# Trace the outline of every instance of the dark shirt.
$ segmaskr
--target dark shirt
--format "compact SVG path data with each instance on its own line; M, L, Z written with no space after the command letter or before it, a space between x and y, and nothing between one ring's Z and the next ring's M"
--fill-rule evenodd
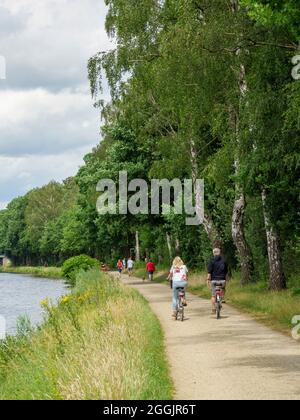
M208 273L211 274L212 281L217 280L226 280L226 277L228 273L228 266L223 257L221 256L215 256L211 261L208 266Z

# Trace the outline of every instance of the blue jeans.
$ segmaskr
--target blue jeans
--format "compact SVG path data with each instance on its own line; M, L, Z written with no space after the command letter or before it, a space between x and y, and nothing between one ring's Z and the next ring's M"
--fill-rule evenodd
M177 307L178 291L177 289L178 287L186 289L188 283L185 281L181 281L179 282L173 282L173 310L176 311Z

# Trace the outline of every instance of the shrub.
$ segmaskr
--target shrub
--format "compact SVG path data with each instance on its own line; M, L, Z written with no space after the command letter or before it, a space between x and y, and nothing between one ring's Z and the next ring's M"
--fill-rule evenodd
M79 255L81 256L76 256L69 259L64 262L62 269L62 273L63 275L67 280L70 285L73 286L75 285L76 279L77 274L81 271L87 271L93 268L99 267L99 261L86 255Z

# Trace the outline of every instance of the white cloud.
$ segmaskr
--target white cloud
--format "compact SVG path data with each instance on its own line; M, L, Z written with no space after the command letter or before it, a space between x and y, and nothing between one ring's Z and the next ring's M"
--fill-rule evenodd
M2 210L6 209L6 208L8 204L8 202L1 202L0 200L0 210Z
M6 205L8 201L17 196L23 195L33 188L41 186L53 180L62 181L72 174L76 173L78 169L83 163L82 157L89 151L89 148L81 148L71 152L45 156L0 157L1 176L0 179L0 207Z
M91 99L88 93L65 90L55 93L40 89L22 91L12 91L8 90L0 91L0 102L6 106L0 106L0 155L17 156L27 154L40 154L59 153L63 151L85 146L91 146L97 143L99 139L99 111L93 108Z
M95 52L111 49L112 45L106 35L104 27L106 8L103 0L0 0L0 55L5 57L7 64L7 80L0 80L0 208L5 207L8 201L14 197L25 193L30 189L47 183L52 179L61 180L76 173L78 167L82 162L82 158L99 140L99 112L92 107L87 76L87 61ZM104 97L109 98L107 88Z
M6 57L8 74L7 86L27 88L46 86L50 89L55 90L69 86L73 87L87 81L87 61L97 51L111 49L111 45L105 33L104 24L106 9L102 0L45 0L41 1L33 0L0 0L0 6L6 13L6 22L15 25L17 29L13 32L7 29L6 35L2 33L0 41L0 52ZM21 21L23 26L16 26Z

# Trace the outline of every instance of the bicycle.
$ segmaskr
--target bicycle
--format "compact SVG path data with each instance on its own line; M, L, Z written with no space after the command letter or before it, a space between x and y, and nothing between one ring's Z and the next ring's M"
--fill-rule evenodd
M184 312L185 294L185 289L182 287L177 287L176 290L178 291L176 309L176 315L175 320L181 320L183 323L184 319Z
M221 315L222 305L224 293L225 285L225 281L220 281L218 282L216 281L212 283L215 288L215 305L217 318L218 320L221 319Z

